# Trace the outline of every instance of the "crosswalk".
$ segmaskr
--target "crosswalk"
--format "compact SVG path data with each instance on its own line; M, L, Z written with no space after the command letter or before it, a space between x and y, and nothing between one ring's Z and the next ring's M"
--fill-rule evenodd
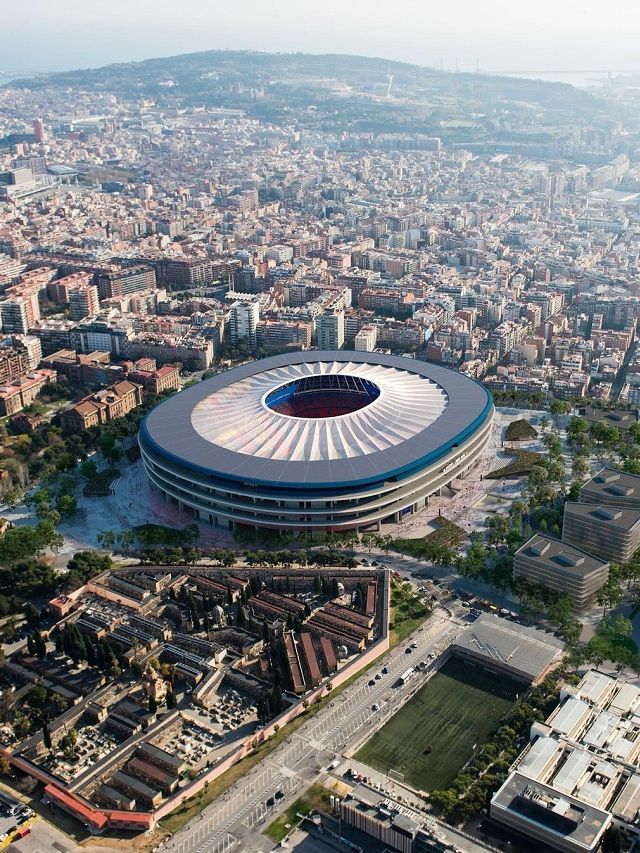
M288 778L294 778L296 775L296 771L288 767L284 766L282 768L281 766L281 771L284 776Z
M194 853L227 853L232 850L236 843L237 839L231 834L227 833L224 837L216 841L209 839L200 847L195 850Z

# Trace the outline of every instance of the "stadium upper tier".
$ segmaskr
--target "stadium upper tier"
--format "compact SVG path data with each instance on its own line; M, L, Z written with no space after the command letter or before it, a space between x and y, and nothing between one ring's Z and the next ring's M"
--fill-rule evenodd
M231 527L239 525L288 529L339 529L367 527L421 509L430 495L473 466L489 435L493 414L492 398L484 388L461 374L418 361L376 353L317 351L284 355L252 362L191 387L159 405L145 419L138 438L150 482L166 496L212 524Z

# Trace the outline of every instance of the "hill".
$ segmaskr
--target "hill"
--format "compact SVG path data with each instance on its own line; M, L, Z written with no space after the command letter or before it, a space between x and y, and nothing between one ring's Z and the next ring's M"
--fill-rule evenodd
M247 51L211 51L46 75L31 79L12 81L11 87L30 90L77 89L98 93L111 93L124 100L147 98L160 107L218 106L245 110L247 114L275 123L290 124L295 119L299 124L325 130L360 132L415 132L438 135L454 140L498 138L506 126L511 142L519 132L527 143L544 141L553 131L587 121L594 125L611 123L614 107L604 100L566 84L479 74L455 73L378 58L343 55L275 54Z

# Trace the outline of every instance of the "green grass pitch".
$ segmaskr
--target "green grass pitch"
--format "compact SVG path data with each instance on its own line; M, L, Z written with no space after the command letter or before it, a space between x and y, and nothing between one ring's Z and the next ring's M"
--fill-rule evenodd
M427 792L447 787L458 771L472 755L474 744L479 745L486 741L518 694L526 689L510 680L498 678L451 658L413 698L408 701L356 754L356 759L377 770L387 773L391 770L404 774L404 781L411 786Z

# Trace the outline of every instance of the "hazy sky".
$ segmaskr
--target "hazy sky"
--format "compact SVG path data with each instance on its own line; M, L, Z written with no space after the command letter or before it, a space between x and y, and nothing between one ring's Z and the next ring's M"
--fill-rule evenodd
M272 51L338 52L380 56L431 65L472 69L477 65L490 71L640 70L637 46L640 33L640 3L636 0L619 0L607 3L597 0L410 0L399 2L380 0L137 0L0 0L3 32L0 71L19 73L83 67L216 48L246 48Z

